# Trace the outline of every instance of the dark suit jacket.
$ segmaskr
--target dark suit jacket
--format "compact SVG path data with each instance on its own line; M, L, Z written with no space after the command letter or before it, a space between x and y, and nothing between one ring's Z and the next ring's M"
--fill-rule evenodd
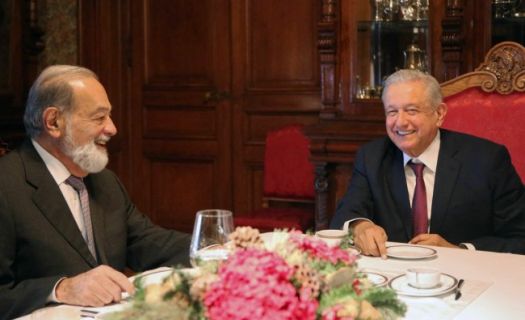
M97 266L76 224L60 190L30 141L26 141L20 149L0 158L0 319L7 319L27 313L46 304L46 299L59 278L76 275ZM90 175L84 179L90 196L90 205L93 228L99 264L106 264L120 271L127 267L139 271L165 265L188 264L189 242L189 235L161 228L152 224L131 202L123 187L115 175L107 169L99 173Z
M441 143L436 172L430 227L430 233L439 234L451 243L458 244L464 242L472 243L477 249L502 252L525 253L525 198L524 187L511 162L509 153L505 147L480 138L441 129ZM407 242L412 238L411 211L403 165L403 155L387 136L366 144L357 154L352 178L348 190L339 204L331 224L331 228L341 228L345 221L364 216L384 228L390 241Z

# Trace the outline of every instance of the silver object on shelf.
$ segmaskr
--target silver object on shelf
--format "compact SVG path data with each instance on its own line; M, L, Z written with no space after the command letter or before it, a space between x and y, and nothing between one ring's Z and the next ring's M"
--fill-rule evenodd
M403 51L404 57L404 69L410 69L419 70L427 73L426 52L420 48L415 44L411 44Z

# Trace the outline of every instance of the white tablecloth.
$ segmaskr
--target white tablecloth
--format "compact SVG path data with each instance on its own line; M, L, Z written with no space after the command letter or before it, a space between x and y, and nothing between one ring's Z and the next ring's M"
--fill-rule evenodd
M405 260L389 259L385 260L373 257L361 257L358 262L360 268L383 273L390 278L403 273L407 268L415 266L431 266L438 269L459 279L464 279L465 283L462 290L463 295L458 301L454 301L453 294L437 297L400 297L408 304L408 312L405 319L440 319L461 319L465 320L478 319L525 319L525 301L523 294L525 287L525 255L519 255L434 247L438 252L437 257L424 260ZM80 319L79 308L67 306L60 306L36 310L33 314L19 319Z
M407 268L415 266L430 266L465 281L462 291L463 295L458 301L454 301L453 294L444 297L434 298L402 298L408 305L407 319L525 319L525 304L522 292L525 288L525 255L520 255L446 248L432 247L438 251L437 257L423 260L404 260L392 259L382 260L381 258L363 257L358 262L360 268L381 271L389 275L403 274Z

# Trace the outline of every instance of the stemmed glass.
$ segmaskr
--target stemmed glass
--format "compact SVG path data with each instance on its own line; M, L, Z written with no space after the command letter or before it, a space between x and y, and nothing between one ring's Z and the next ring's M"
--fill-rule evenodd
M197 267L205 263L227 259L229 252L225 245L228 241L228 236L233 230L233 219L231 211L216 209L210 209L206 210L198 211L196 215L193 233L190 248L190 261L193 267Z

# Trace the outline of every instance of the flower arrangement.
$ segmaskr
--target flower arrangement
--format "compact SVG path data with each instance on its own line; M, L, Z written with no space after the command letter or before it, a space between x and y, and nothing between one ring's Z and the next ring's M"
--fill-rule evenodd
M137 281L137 294L132 308L113 315L110 319L233 319L318 319L327 320L350 319L393 319L403 316L406 311L406 306L398 300L394 291L388 288L376 287L362 274L357 271L356 254L339 246L331 247L321 240L295 231L274 233L274 237L271 241L263 242L257 230L249 227L238 227L230 236L229 248L232 252L227 260L202 266L197 274L177 270L160 284L151 285L144 287Z

